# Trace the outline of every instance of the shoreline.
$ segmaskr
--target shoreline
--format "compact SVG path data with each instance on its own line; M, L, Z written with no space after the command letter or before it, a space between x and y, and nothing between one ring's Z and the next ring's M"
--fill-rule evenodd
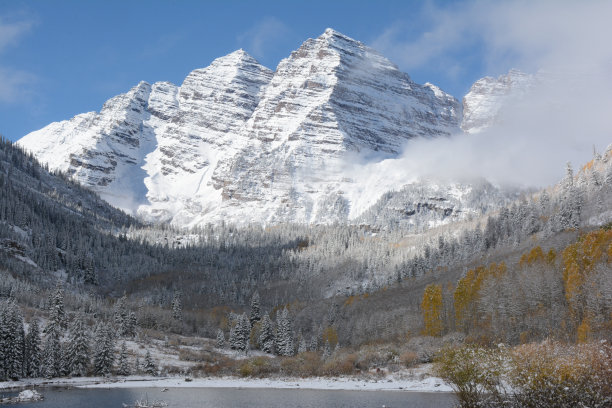
M323 377L303 378L262 378L216 377L194 378L189 381L184 377L166 377L131 376L127 377L94 377L43 379L27 379L16 381L0 382L0 392L31 388L63 387L68 388L105 388L109 389L132 388L186 388L281 389L331 390L360 391L447 392L453 392L451 388L440 379L435 377L415 378L393 377L370 378L348 377L337 377L327 378Z

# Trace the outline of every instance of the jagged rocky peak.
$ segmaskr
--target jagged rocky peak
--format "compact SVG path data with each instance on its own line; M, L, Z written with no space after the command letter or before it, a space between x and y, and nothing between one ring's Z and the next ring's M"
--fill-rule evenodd
M280 140L309 138L317 125L323 125L326 134L325 143L334 142L342 150L357 150L366 149L394 154L398 152L405 141L413 137L447 135L458 129L461 113L461 106L452 96L414 83L392 63L380 54L362 43L332 29L327 29L320 37L306 40L299 49L291 53L290 57L281 61L270 86L266 91L254 116L253 132L263 140ZM268 117L275 113L274 127L257 126L263 117Z
M280 62L272 80L263 93L260 102L242 132L248 144L228 161L221 162L213 174L213 185L222 191L222 197L228 204L243 205L248 202L269 203L275 199L274 211L267 220L297 219L303 222L315 222L332 219L346 219L350 211L350 202L341 186L354 181L344 172L349 157L383 155L393 157L400 152L405 142L411 138L445 136L459 130L461 107L453 97L436 88L416 84L385 57L362 43L328 28L320 37L307 40L287 58Z
M499 114L508 103L521 97L535 84L536 77L516 69L512 69L506 74L496 78L488 76L476 81L463 99L463 118L461 126L462 130L469 133L475 133L483 130L491 126L499 120Z
M66 170L81 182L92 187L111 203L149 220L170 221L184 226L228 219L237 222L333 222L354 219L366 206L363 196L374 202L383 191L376 185L360 186L360 179L347 170L355 161L366 164L396 157L407 140L417 137L447 136L459 130L461 106L454 98L431 84L419 85L378 52L358 41L328 28L321 36L306 41L279 64L273 73L241 49L213 61L209 66L191 71L180 86L167 82L141 83L127 93L110 99L99 113L91 112L60 123L54 123L23 138L20 143L53 169Z
M195 124L219 131L227 131L234 130L250 117L258 102L262 88L269 83L272 77L272 71L260 64L244 50L240 49L225 56L215 59L208 67L192 71L185 79L180 88L179 99L181 110L185 115L183 119L190 120ZM238 116L230 122L218 120L217 114L222 114L224 109L229 109L232 114ZM192 117L199 114L199 118Z

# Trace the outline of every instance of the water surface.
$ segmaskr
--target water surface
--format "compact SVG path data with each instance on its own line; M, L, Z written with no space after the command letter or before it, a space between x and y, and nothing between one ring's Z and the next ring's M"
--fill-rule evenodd
M322 390L270 389L195 388L172 388L165 392L157 388L95 389L75 389L43 388L38 390L45 397L44 401L27 404L11 404L3 406L42 408L90 408L123 407L122 403L133 404L137 399L162 400L167 402L169 408L308 408L361 408L384 407L395 408L400 407L423 408L449 408L454 406L454 396L449 393L430 393L391 391L356 391ZM17 393L3 393L5 397Z

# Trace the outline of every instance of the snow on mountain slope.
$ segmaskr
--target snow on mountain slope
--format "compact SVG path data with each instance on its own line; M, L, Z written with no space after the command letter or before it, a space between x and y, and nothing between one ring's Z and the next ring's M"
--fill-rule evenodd
M47 164L51 170L60 170L72 176L84 185L92 187L106 200L120 208L130 210L144 202L145 187L143 183L144 171L140 168L143 156L148 153L152 143L142 131L142 123L149 115L146 109L152 86L142 81L127 93L112 98L106 102L100 112L91 112L78 115L69 120L51 124L40 130L30 133L17 142L17 144L34 153L38 160Z
M239 50L216 60L209 67L191 72L180 87L167 82L159 82L152 85L142 82L127 93L113 98L106 102L100 113L92 112L77 116L70 120L52 124L19 140L18 144L31 151L43 162L48 163L51 169L64 171L98 192L113 205L153 220L167 221L180 214L187 207L194 206L192 212L199 211L197 200L200 195L219 195L212 189L204 190L218 158L241 145L236 137L237 131L251 114L257 104L261 87L269 82L272 73L243 51Z
M168 117L152 116L144 125L156 136L157 144L156 149L146 157L143 168L147 174L144 180L149 204L140 206L136 212L145 218L165 221L170 219L179 224L191 223L196 215L207 213L221 202L221 194L210 183L211 176L220 161L232 156L236 150L246 145L247 141L239 131L257 106L262 89L272 79L272 72L259 64L242 49L213 61L209 67L196 70L189 74L175 94L177 109L162 110Z
M468 133L476 133L496 123L499 119L499 115L503 108L514 100L523 96L535 83L535 77L515 69L508 72L508 74L499 76L498 78L489 77L485 77L475 82L468 93L463 99L463 119L461 125L462 130Z
M414 137L447 136L458 129L462 109L455 99L436 88L416 84L387 59L363 44L328 28L319 38L308 40L287 58L281 61L270 84L266 88L261 101L242 132L249 141L248 146L216 169L212 179L216 187L222 190L226 208L235 205L252 207L253 211L266 207L261 217L270 223L289 219L301 222L328 222L348 219L352 214L353 198L344 193L360 180L353 180L347 165L356 160L366 163L396 156L406 141Z
M141 83L127 93L110 99L99 113L91 112L46 127L22 138L18 143L54 169L66 171L79 181L97 191L112 204L153 221L170 221L180 225L193 225L224 220L240 223L253 222L330 222L354 220L386 192L417 180L401 169L400 153L406 141L416 137L449 136L460 131L462 108L456 99L431 84L418 85L382 55L361 43L329 28L319 38L307 40L272 72L241 50L215 60L210 66L191 72L180 86L165 82ZM471 112L480 112L473 97L466 107ZM479 101L489 101L491 96L481 96ZM486 88L494 95L498 87Z

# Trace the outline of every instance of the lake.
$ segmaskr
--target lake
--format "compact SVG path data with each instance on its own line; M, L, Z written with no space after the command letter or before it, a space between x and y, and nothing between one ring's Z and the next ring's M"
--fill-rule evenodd
M42 408L91 408L122 407L123 403L133 404L137 399L162 400L168 402L168 407L193 408L358 408L374 407L449 408L453 406L455 401L453 394L447 393L431 393L391 391L359 391L272 389L193 388L172 388L165 392L157 388L77 389L43 388L37 390L45 396L44 401L27 404L11 404L3 406ZM3 396L16 395L12 392L3 392Z

